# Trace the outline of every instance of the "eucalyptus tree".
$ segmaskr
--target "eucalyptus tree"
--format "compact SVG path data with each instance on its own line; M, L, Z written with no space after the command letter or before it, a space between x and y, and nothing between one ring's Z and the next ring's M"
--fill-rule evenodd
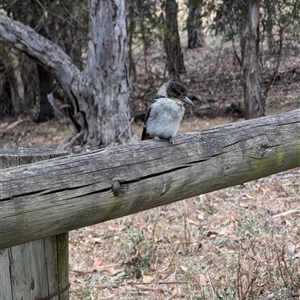
M76 66L73 59L55 43L40 35L32 28L12 19L2 11L0 15L0 40L29 56L40 64L43 68L52 73L59 84L69 99L71 105L70 116L78 131L77 137L81 143L89 145L93 148L103 147L118 140L128 138L130 131L129 120L130 112L129 107L130 87L127 46L126 37L125 6L124 0L89 0L89 28L87 48L87 53L80 53L86 58L83 67Z
M39 34L56 43L69 55L77 66L81 68L83 60L81 54L86 51L85 47L88 27L88 21L87 0L83 1L77 0L59 0L54 2L50 0L41 1L35 0L0 0L0 6L11 18L31 27L36 30ZM10 115L17 115L34 107L38 98L39 101L39 115L36 121L43 122L48 120L54 117L54 111L52 106L47 99L48 94L55 91L56 97L62 93L57 87L52 73L45 70L41 64L35 62L19 52L12 51L10 46L0 49L1 56L9 56L13 62L7 65L4 70L0 71L2 74L2 81L7 82L8 93L3 101L6 102L6 106L12 106ZM15 91L14 82L18 82L17 94Z
M166 30L165 31L164 44L165 50L167 57L167 69L169 73L173 75L176 80L179 80L179 74L187 73L186 72L183 55L181 48L180 40L178 30L178 22L177 18L178 8L178 3L174 0L165 0L163 4L165 15Z
M187 20L188 42L188 48L191 49L198 47L201 47L205 45L203 32L202 25L202 14L203 0L189 0L188 3L188 16Z
M257 33L258 32L259 16L260 0L248 0L245 8L244 22L244 26L241 38L243 76L244 94L245 114L245 118L248 119L264 116L265 112L265 109L262 103L261 96L261 89L259 81L259 73L258 58L259 50L257 40L258 40Z

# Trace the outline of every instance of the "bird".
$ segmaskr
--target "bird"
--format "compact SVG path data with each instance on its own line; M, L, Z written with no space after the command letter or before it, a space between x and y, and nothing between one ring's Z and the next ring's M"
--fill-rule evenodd
M153 138L157 141L161 139L169 139L170 144L174 145L175 141L174 139L179 129L180 123L183 117L185 109L183 105L186 104L193 106L195 105L187 96L187 89L185 85L175 81L168 81L159 88L156 95L150 105L148 109L144 120L143 129L141 140L149 139Z

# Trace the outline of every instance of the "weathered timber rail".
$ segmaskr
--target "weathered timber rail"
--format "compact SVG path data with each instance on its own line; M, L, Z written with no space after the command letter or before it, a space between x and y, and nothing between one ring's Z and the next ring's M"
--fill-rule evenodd
M176 145L172 146L165 142L147 141L139 143L113 147L82 155L57 158L28 165L15 167L1 170L0 193L0 209L1 213L0 226L0 249L58 234L82 227L116 218L219 189L239 184L300 166L300 109L286 113L235 123L180 135L176 139ZM114 182L116 188L112 191Z

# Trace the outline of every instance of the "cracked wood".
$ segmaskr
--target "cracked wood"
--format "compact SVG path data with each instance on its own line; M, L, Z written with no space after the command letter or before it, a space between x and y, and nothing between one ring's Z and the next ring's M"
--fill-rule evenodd
M0 248L4 248L112 219L173 202L249 181L300 166L300 109L287 113L235 123L180 135L176 139L176 146L171 146L165 142L148 141L109 148L86 154L53 159L29 165L10 168L1 170L0 194L0 209L1 213L0 226ZM113 192L112 186L117 181L121 185L116 196Z

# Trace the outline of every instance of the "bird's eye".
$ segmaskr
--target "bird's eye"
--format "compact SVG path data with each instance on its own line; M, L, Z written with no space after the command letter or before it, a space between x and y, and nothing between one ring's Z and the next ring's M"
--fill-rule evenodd
M167 93L171 96L177 98L181 98L185 96L186 95L186 91L185 87L178 83L171 83L169 87Z

